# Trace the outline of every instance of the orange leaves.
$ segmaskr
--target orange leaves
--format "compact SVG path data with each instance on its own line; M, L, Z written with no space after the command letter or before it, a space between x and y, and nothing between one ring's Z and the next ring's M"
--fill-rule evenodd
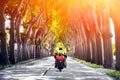
M66 14L65 10L66 12L65 8L60 0L57 1L57 0L53 2L48 2L47 5L47 11L50 11L46 14L48 14L48 18L51 18L51 21L49 22L50 30L54 35L52 36L55 36L56 40L62 40L67 32L68 31L64 31L67 29L65 29L67 26L67 18Z
M17 6L18 0L10 0L7 5L7 10L12 11L13 11L16 6Z
M84 26L87 27L88 31L91 29L90 26L94 24L97 24L97 20L96 15L97 9L101 9L106 6L108 0L102 1L104 0L29 0L29 7L28 7L25 15L23 19L23 21L27 23L30 22L31 18L35 16L39 16L40 14L39 20L36 21L35 24L34 28L47 27L51 33L55 36L56 39L61 40L65 40L67 36L65 35L70 35L70 37L72 33L79 33L80 30L78 30L82 23L83 24L89 25L89 27L88 26ZM101 4L104 3L104 5ZM16 1L18 0L14 0ZM12 4L11 6L13 6ZM96 23L95 21L96 19Z

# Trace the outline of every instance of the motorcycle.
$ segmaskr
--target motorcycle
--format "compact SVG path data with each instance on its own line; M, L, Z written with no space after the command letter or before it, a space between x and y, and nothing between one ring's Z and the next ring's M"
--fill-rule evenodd
M64 55L56 55L55 58L56 59L55 66L58 70L59 68L59 71L63 71L62 70L65 66L64 62L65 58Z

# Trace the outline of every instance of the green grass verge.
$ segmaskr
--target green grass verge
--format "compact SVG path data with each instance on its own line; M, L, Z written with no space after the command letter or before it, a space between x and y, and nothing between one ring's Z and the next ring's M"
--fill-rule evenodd
M14 66L15 65L28 63L33 61L35 59L29 59L31 60L22 61L17 63L13 65L9 64L10 65L0 65L0 70L10 67Z
M86 62L86 61L75 58L76 61L86 65L93 68L103 68L103 66L102 65L98 65L90 62Z
M0 65L0 69L4 69L12 66L13 65Z
M28 59L30 60L22 61L15 64L23 64L31 62L36 59Z
M120 79L120 71L111 71L107 72L107 75L109 75L113 77L118 78Z

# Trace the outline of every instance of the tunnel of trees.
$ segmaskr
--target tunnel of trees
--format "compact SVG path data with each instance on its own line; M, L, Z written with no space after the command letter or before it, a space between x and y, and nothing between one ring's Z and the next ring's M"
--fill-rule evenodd
M116 52L116 61L115 66L116 70L120 70L120 33L119 35L120 27L120 22L119 24L120 17L119 13L120 8L119 5L120 1L118 0L0 0L0 65L3 65L14 64L18 62L30 59L38 59L47 56L53 55L54 50L57 42L61 41L65 46L68 51L68 48L72 48L72 50L69 55L93 63L97 64L102 65L106 68L112 68L113 64L112 43L111 21L112 20L114 24L115 32Z

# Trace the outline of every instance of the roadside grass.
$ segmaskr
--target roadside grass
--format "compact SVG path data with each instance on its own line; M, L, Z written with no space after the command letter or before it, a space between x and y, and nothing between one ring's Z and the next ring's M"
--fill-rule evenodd
M84 61L85 60L80 60L81 63L93 68L103 68L103 66L102 65L98 65L93 63Z
M119 79L120 79L120 71L110 71L106 73L106 74L116 78Z
M99 65L89 62L87 62L83 60L81 60L77 58L72 58L74 59L78 62L80 62L80 63L88 66L94 68L105 68L101 65ZM115 78L116 80L120 80L120 71L107 71L106 74L110 76Z
M76 61L86 65L93 68L103 68L103 66L102 65L98 65L93 63L82 60L75 58L74 58Z
M12 65L0 65L0 70L10 67L12 67Z
M36 59L29 59L29 60L18 62L15 63L17 64L13 64L3 65L0 64L0 70L11 67L17 65L21 64L25 64L31 62L35 60L38 60ZM51 57L53 56L48 56Z
M28 59L30 60L22 61L15 64L24 64L34 61L36 59Z
M4 65L0 65L0 70L11 67L15 65L22 64L24 64L34 61L34 59L29 59L31 60L23 61L19 62L13 65L13 64Z

